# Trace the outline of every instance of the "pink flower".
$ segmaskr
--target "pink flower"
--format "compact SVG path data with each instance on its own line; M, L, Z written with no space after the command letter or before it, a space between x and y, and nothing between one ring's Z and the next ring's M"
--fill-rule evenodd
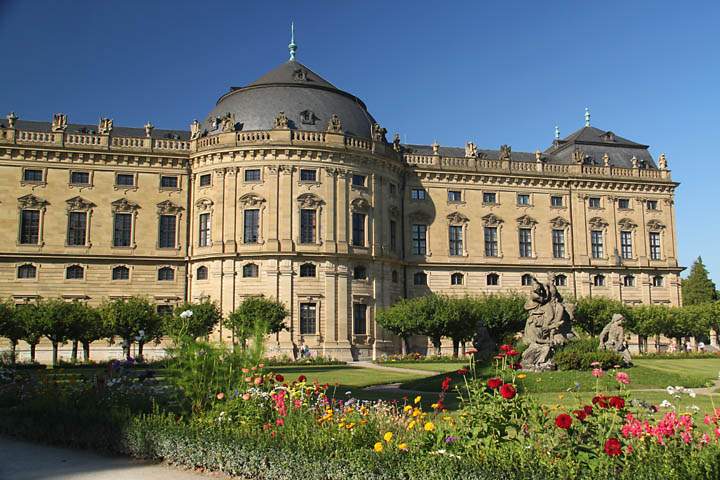
M624 372L618 372L615 377L615 378L617 382L622 384L627 385L630 383L630 378L628 374Z
M603 370L599 368L596 368L592 370L592 376L598 378L604 375L604 371Z
M276 421L276 425L279 426L284 426L284 419L282 418L278 418Z
M590 366L595 367L599 367L601 366L601 362L595 361L591 363Z
M244 393L241 398L246 401L250 400L251 396L249 393Z

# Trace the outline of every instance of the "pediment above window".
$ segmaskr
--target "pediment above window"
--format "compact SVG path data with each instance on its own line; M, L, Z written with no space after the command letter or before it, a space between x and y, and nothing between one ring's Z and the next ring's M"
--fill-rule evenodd
M260 205L265 202L264 198L254 193L248 193L243 195L239 198L238 202L245 207L256 207Z
M95 204L87 200L86 200L79 196L66 200L67 211L88 211L96 206Z
M134 202L130 201L126 198L121 198L111 203L111 208L113 212L134 212L140 208L138 204Z
M637 224L632 221L631 219L627 218L622 218L618 223L622 230L632 230L636 228Z
M550 221L552 227L558 229L566 228L569 224L569 222L564 218L559 216L554 218Z
M169 200L164 201L157 204L157 210L158 214L165 215L175 215L181 212L184 209L173 202Z
M469 218L461 213L457 212L452 212L447 216L447 220L448 220L450 224L464 224L468 222L469 222Z
M533 218L528 215L524 215L518 218L517 217L517 222L520 227L531 227L537 224L539 222Z
M592 228L600 230L605 228L608 226L608 222L603 219L604 218L598 217L594 217L589 220L589 224Z
M213 205L213 201L211 199L207 198L202 198L198 200L197 200L195 204L196 209L200 211L204 211L209 210L211 209Z
M658 232L664 229L665 225L661 222L653 219L647 222L647 228L649 231Z
M353 210L358 211L367 211L371 209L371 205L370 204L366 199L362 198L355 198L351 203Z
M18 204L19 208L24 209L38 209L45 208L50 203L46 200L31 194L29 194L18 198Z
M490 213L482 217L483 224L486 226L497 226L504 222L501 218L494 214Z
M311 209L318 208L324 204L324 202L321 198L314 194L310 193L305 193L297 197L297 201L300 208Z

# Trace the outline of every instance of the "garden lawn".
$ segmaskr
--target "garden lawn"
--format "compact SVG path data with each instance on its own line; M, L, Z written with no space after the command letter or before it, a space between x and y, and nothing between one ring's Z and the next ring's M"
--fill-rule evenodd
M293 366L271 367L267 370L284 375L288 381L296 379L299 375L305 375L309 384L315 380L322 384L327 383L331 385L338 384L355 388L362 388L366 386L406 382L423 378L425 375L409 372L399 372L395 371L344 366Z
M386 362L378 365L378 366L397 368L405 368L413 370L421 370L431 372L451 372L459 369L468 367L469 363L467 362Z

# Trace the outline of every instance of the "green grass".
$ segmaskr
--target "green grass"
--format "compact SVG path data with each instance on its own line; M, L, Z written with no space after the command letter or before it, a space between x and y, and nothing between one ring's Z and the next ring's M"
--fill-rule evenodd
M380 366L396 368L405 368L413 370L419 370L431 372L451 372L468 366L468 362L389 362L381 364Z
M310 383L315 380L322 384L327 383L331 385L338 383L347 386L358 388L374 385L403 382L419 379L423 377L422 374L407 372L386 371L375 369L362 368L345 366L297 366L287 367L273 367L271 371L284 375L287 380L293 380L301 375L305 375Z

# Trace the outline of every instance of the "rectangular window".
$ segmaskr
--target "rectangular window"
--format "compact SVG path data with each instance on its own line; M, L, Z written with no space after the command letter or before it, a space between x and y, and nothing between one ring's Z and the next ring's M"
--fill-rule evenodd
M307 244L316 243L316 220L317 212L313 209L301 209L300 214L300 243Z
M135 175L131 174L117 174L116 177L116 185L121 186L135 186Z
M498 232L497 227L484 227L484 240L485 256L490 257L498 257L499 253L498 242Z
M551 199L551 206L554 207L562 207L563 205L563 197L561 196L551 196L550 201Z
M352 185L358 187L365 187L366 185L366 175L354 174L352 176Z
M397 249L397 224L395 220L390 220L389 227L389 237L390 247L391 251L396 251Z
M390 183L389 186L389 192L391 195L395 195L397 192L397 188L396 184L392 183Z
M365 227L366 215L361 213L352 213L352 242L353 246L365 246Z
M628 231L620 231L621 255L623 259L633 259L632 236L632 232Z
M159 233L158 244L159 248L176 248L176 233L177 219L176 215L161 215L159 221Z
M70 175L70 184L75 185L90 185L90 173L82 171L72 171Z
M301 169L300 172L300 180L304 182L316 182L317 180L317 170L305 169Z
M532 257L532 250L531 229L527 228L519 228L519 251L520 257Z
M462 226L458 226L450 225L449 228L449 255L454 256L459 256L463 255Z
M622 198L618 199L618 208L621 209L629 209L630 207L630 200L626 198Z
M87 212L70 212L68 215L67 244L71 246L82 246L86 245L86 238L87 216Z
M553 258L565 258L565 231L561 229L552 229L552 238Z
M421 224L413 224L411 228L412 254L415 255L426 255L427 239L427 225Z
M211 234L211 222L210 213L204 213L199 215L199 228L198 245L202 247L209 246L210 242Z
M597 209L601 208L601 199L598 197L590 197L588 200L588 204L589 208L593 208Z
M300 303L300 335L313 335L317 332L316 323L317 307L316 303Z
M412 189L411 190L411 199L414 200L425 200L427 196L426 192L424 189L418 188L414 188Z
M243 236L243 240L245 244L254 244L258 242L259 236L259 209L248 209L244 211Z
M603 231L592 230L591 233L591 254L592 258L603 258L604 253L603 246Z
M486 204L496 204L497 202L497 194L494 192L483 192L483 203Z
M199 176L199 186L202 187L206 187L211 185L211 174L204 174Z
M462 198L461 191L457 191L451 190L452 191L448 191L448 201L451 202L461 202Z
M160 180L160 184L161 188L170 189L177 189L178 187L178 177L176 176L166 176L162 175Z
M649 235L650 257L651 260L661 260L661 255L660 234L656 232L651 232Z
M367 306L368 305L364 304L357 303L353 305L353 331L354 335L367 335Z
M39 244L39 238L40 216L40 210L23 210L21 214L20 237L20 244Z
M647 200L647 209L650 210L658 210L658 204L657 200Z
M244 176L245 182L257 182L261 180L260 169L246 169L244 172Z
M114 218L113 247L127 247L131 246L132 213L115 213Z
M28 182L39 183L43 181L43 171L39 169L25 169L23 172L23 181Z
M526 206L530 205L530 195L528 194L518 194L517 197L517 204L522 206Z

